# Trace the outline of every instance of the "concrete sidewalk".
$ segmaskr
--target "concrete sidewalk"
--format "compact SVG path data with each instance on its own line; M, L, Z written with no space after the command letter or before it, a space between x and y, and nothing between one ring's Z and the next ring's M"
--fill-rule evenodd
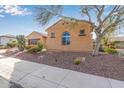
M35 63L27 61L17 59L9 57L6 57L0 56L0 75L2 78L2 79L0 78L0 87L10 87L10 84L8 84L8 81L11 81L16 83L17 84L21 85L22 87L29 88L111 88L115 87L123 88L124 86L124 82L122 81L115 80L98 76L96 76L88 74L78 72L65 69L63 69L46 65ZM3 77L5 80L7 81L3 81Z

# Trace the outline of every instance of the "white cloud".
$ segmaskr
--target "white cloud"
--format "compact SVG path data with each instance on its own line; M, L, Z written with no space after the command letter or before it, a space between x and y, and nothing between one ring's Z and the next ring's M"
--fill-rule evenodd
M11 15L14 16L21 15L19 16L31 15L32 13L26 8L22 8L21 6L13 5L3 5L5 6L0 6L0 13L2 16L2 13L6 13Z

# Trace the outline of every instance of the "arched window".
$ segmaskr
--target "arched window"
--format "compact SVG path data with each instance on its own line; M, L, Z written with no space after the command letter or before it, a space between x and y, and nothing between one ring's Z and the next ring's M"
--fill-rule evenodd
M64 32L62 35L62 44L65 45L70 45L70 33L68 32Z

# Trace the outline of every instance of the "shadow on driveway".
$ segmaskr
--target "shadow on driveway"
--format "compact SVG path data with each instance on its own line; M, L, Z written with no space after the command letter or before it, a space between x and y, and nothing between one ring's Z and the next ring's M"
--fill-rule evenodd
M9 81L3 77L1 75L0 77L0 88L23 88L21 85L11 81Z

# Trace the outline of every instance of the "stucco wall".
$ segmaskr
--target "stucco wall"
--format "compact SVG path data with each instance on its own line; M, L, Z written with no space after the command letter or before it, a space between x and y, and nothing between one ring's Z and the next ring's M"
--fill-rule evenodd
M36 32L32 32L31 34L26 37L26 42L28 45L28 40L31 39L40 39L40 40L45 46L46 42L46 37L42 36L41 34Z
M92 35L91 33L92 29L91 24L90 24L86 22L78 22L74 25L70 23L66 24L64 21L65 24L63 26L63 21L58 22L56 25L55 25L49 28L48 31L48 35L46 45L48 46L46 46L48 50L67 51L92 51L93 47ZM70 45L62 45L62 36L63 32L67 32L66 31L70 33L71 37L71 40ZM86 36L79 36L80 32L81 29L85 29L85 32ZM56 34L55 38L51 38L51 32L55 32Z

